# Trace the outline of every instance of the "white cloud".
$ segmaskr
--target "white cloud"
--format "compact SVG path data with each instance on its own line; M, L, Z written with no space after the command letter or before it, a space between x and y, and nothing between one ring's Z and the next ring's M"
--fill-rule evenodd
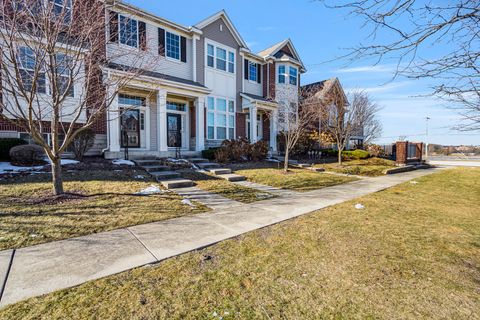
M247 41L246 43L248 47L253 47L258 45L259 43L255 41Z
M335 71L335 72L340 73L394 73L396 70L396 65L385 64L385 65L362 66L356 67L347 68L343 68L336 70Z
M378 86L364 87L360 87L356 88L354 87L350 88L346 88L345 91L349 91L356 90L364 91L368 93L380 93L389 92L395 89L396 89L408 86L409 85L413 83L410 81L400 81L398 82L393 82Z

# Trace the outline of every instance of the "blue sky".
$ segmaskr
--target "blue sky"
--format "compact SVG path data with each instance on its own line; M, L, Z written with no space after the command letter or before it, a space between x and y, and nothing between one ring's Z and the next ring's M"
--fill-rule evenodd
M353 89L364 89L382 106L381 119L384 128L383 137L377 142L384 143L395 141L400 136L406 136L409 141L425 141L426 121L427 116L431 118L429 122L430 134L429 139L430 143L450 144L480 144L480 133L460 133L449 128L460 120L458 114L445 106L443 102L424 96L431 91L432 81L399 78L391 80L395 69L395 60L385 61L372 67L372 61L361 61L351 64L337 58L347 52L345 48L353 47L361 42L365 44L369 42L368 31L361 28L362 20L346 14L348 12L325 8L320 2L308 0L277 0L273 1L247 0L226 0L152 1L130 0L128 2L163 17L187 26L193 25L221 9L225 9L242 36L252 51L257 52L287 38L291 38L308 71L302 77L302 85L337 76L346 90ZM439 47L428 48L428 54L437 55L442 53Z

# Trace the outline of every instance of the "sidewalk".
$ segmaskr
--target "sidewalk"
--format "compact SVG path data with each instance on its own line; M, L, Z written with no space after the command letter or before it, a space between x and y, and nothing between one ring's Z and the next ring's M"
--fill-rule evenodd
M350 183L304 193L286 193L280 197L251 204L224 208L210 212L106 232L13 250L0 251L0 289L3 284L4 290L0 306L4 306L27 298L78 285L86 282L148 264L155 263L186 252L198 249L241 234L286 220L317 210L388 188L415 178L434 173L438 169L428 169L409 172L401 174L364 179Z

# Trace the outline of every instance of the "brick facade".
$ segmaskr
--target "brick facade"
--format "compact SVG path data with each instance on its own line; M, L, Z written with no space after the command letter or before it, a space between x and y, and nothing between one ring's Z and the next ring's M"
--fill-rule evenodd
M270 141L270 118L269 114L264 114L262 118L262 126L263 130L262 134L263 138L262 140L268 142Z

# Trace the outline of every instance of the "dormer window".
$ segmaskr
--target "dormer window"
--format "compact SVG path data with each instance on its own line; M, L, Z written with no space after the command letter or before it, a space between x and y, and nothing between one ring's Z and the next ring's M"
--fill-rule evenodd
M297 68L291 67L289 69L289 78L290 84L296 86L298 82L298 72Z

